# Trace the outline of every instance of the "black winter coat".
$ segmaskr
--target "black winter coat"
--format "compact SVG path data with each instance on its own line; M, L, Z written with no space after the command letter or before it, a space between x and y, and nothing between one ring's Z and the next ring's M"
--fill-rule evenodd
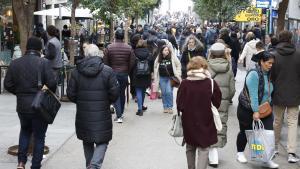
M182 73L182 77L184 80L187 76L187 65L189 62L191 57L192 58L196 56L201 56L205 58L203 50L198 48L198 49L196 48L195 50L191 51L187 50L183 51L182 57L181 59Z
M33 100L35 96L39 90L38 85L38 72L41 71L41 77L42 85L47 85L48 88L55 92L56 88L56 77L50 64L48 60L40 57L40 53L36 51L30 51L32 50L26 52L24 56L15 60L11 62L4 80L4 86L7 91L16 95L17 99L17 112L21 114L31 114L35 113L31 106Z
M133 70L133 79L132 84L134 87L138 87L145 88L150 87L151 83L151 74L143 76L137 76L136 73L136 63ZM138 48L134 51L137 61L138 59L142 60L146 60L147 58L151 71L152 72L153 72L154 62L150 53L148 49L146 48Z
M271 73L271 77L273 82L274 87L274 91L272 96L272 100L274 105L283 106L299 106L300 104L300 50L296 49L294 45L286 42L282 42L277 45L274 53L275 57L275 61L272 67Z
M77 137L85 142L94 143L108 143L112 138L112 118L110 110L110 105L118 99L119 93L119 86L115 74L111 68L105 65L100 57L89 57L83 59L79 61L76 69L72 72L67 89L67 95L70 100L76 104L76 120L75 124Z

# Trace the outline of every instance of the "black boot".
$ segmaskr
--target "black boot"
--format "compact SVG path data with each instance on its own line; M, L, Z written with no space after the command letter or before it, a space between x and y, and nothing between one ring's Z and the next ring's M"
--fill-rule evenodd
M136 115L141 116L143 116L143 111L138 110L136 113Z

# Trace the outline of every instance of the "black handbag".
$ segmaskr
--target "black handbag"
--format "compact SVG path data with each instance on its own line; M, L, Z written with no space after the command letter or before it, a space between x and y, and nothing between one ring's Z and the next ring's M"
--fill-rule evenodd
M52 124L61 106L60 100L59 99L46 85L42 86L41 77L41 65L40 63L40 68L38 74L38 86L39 90L36 95L33 101L31 106L36 113L46 122L49 124Z

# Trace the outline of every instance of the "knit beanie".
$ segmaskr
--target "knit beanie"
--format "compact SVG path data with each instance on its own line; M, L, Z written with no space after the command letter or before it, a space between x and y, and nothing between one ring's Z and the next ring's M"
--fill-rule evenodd
M41 51L42 49L42 42L39 38L35 37L30 37L27 42L26 49L27 50L32 50Z
M226 46L224 44L217 42L218 43L214 43L209 50L210 50L211 54L216 56L220 56L225 54L225 52Z

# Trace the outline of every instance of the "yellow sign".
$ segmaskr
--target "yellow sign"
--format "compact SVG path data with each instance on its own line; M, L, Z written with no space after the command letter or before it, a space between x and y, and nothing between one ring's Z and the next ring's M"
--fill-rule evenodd
M236 15L234 20L238 22L261 22L262 16L262 9L260 8L250 7L245 10L243 10Z

